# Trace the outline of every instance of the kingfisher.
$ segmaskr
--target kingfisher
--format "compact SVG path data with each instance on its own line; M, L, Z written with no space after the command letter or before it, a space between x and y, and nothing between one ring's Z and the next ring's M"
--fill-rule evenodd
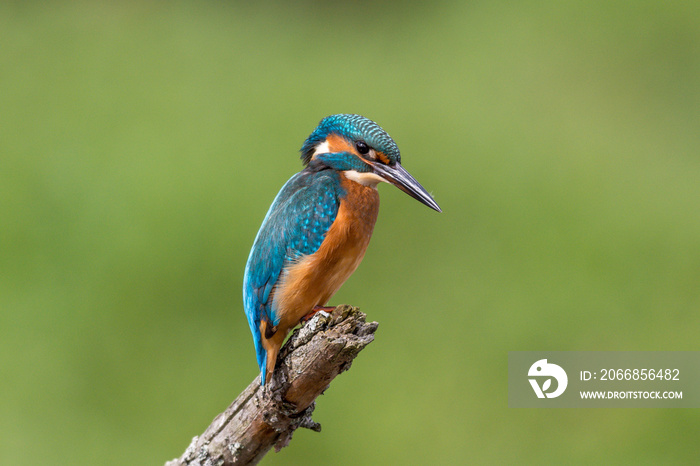
M244 308L253 337L262 386L271 378L281 346L290 329L320 310L333 310L324 306L359 265L366 251L377 219L379 206L378 183L385 182L392 184L422 203L439 212L440 208L428 192L402 167L399 149L393 139L375 122L357 114L336 114L324 118L303 144L300 151L304 168L288 180L277 195L269 209L257 234L246 264L243 288Z

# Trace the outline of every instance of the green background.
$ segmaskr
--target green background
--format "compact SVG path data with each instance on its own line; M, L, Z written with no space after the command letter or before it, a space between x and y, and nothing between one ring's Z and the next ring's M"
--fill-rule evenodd
M507 408L507 352L531 350L699 350L700 318L700 10L695 2L620 1L462 2L224 2L126 2L3 2L0 11L0 464L159 464L178 455L258 373L241 301L242 271L255 234L278 188L301 167L296 150L322 117L336 112L362 113L382 125L400 145L405 167L433 194L445 212L439 215L389 185L380 186L383 208L364 263L331 302L355 304L380 324L376 339L319 400L315 415L324 432L297 431L289 448L265 458L264 464L339 464L686 463L696 460L700 420L697 409L520 410Z

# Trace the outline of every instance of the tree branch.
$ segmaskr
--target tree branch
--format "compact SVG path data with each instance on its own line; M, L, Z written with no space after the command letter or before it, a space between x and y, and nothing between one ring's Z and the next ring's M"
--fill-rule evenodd
M328 388L331 381L340 373L349 369L352 361L363 348L373 341L378 322L365 322L365 315L357 308L347 305L340 305L330 315L319 312L301 328L296 330L281 350L275 371L265 387L261 387L259 375L236 399L224 412L217 416L203 434L195 437L180 458L167 462L165 466L223 466L257 464L273 445L277 452L289 443L295 430L301 426L320 432L321 426L312 420L311 415L315 407L315 399Z

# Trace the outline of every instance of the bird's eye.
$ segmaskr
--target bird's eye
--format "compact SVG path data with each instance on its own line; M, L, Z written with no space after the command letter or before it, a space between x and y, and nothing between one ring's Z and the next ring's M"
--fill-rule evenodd
M356 144L356 148L358 152L362 155L364 155L368 154L370 150L368 145L363 141L357 141Z

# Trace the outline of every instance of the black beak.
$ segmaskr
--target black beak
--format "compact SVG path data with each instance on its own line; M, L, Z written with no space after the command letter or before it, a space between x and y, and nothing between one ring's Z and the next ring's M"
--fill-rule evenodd
M442 212L439 206L426 190L420 184L416 179L397 162L393 167L377 163L373 164L374 172L412 197L431 208L439 212Z

